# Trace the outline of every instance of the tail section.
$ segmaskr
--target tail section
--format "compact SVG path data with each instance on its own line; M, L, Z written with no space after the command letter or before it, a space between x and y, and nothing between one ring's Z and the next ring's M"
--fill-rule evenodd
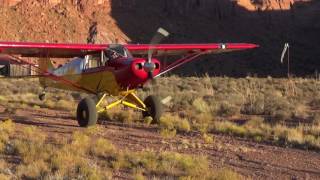
M38 60L39 70L40 68L40 73L51 72L55 69L51 60L49 59L51 58L39 58ZM47 86L46 79L47 78L43 78L41 77L40 76L39 81L41 85L41 86L45 87Z

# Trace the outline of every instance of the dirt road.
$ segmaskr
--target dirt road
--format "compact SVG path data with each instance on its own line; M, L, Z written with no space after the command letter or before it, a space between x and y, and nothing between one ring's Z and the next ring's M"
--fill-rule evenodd
M136 151L151 149L155 151L163 151L165 150L183 153L208 156L212 167L228 167L240 173L245 176L255 179L320 179L320 152L280 147L259 143L251 142L245 139L238 138L216 134L214 143L210 144L205 144L199 133L195 132L182 135L180 134L171 139L165 139L161 137L156 126L148 126L141 124L126 124L111 122L101 122L100 126L105 129L101 135L113 142L118 148ZM51 137L69 137L74 131L81 130L78 126L74 118L69 112L44 109L38 109L36 110L31 108L19 109L14 114L4 113L4 107L0 107L0 120L8 117L12 119L16 122L18 127L23 127L31 125L37 126Z

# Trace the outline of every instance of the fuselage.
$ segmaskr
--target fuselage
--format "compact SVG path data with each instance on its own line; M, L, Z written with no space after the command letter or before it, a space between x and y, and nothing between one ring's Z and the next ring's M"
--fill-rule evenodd
M40 81L42 86L47 87L51 87L68 90L82 91L84 92L97 94L102 92L107 93L111 95L117 95L122 92L125 91L138 88L148 81L149 77L148 71L144 67L144 63L146 63L146 59L141 58L125 57L121 57L111 60L105 62L101 62L101 59L88 56L84 58L74 58L68 63L56 69L50 71L56 78L62 78L58 81L52 79L44 78ZM160 72L160 62L156 59L152 59L152 61L155 65L155 69L151 72L154 77ZM73 84L78 85L74 86Z

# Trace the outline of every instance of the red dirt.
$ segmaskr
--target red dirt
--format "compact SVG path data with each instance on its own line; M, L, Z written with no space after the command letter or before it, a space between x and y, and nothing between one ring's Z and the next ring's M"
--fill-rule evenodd
M183 135L179 134L175 138L167 139L163 139L157 131L157 126L148 127L140 124L126 124L111 122L102 122L99 126L106 129L101 135L108 139L120 149L127 149L137 151L148 149L156 151L173 151L190 154L199 155L207 155L213 168L228 167L247 177L255 179L320 179L320 154L319 152L280 147L259 143L249 141L245 139L215 134L215 143L211 144L205 144L199 133L195 132ZM18 109L14 115L10 115L3 113L4 108L0 106L0 119L5 118L8 116L16 122L18 128L33 125L38 127L52 137L56 138L69 137L74 131L81 130L74 118L69 112L45 109L40 109L36 110L31 108L23 109ZM188 147L182 144L182 140L190 142ZM126 176L120 173L119 177L126 178Z

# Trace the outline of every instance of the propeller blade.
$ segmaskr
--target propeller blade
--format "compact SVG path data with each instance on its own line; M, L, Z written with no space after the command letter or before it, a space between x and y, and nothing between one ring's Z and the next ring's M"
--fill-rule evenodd
M167 97L161 100L161 102L163 105L167 105L172 99L172 97L171 96L167 96Z
M160 43L163 39L164 38L169 36L170 34L169 32L164 29L160 27L157 31L157 32L153 37L150 43L150 47L148 53L148 62L151 63L152 61L152 57L154 49L153 50L153 45L156 45Z

